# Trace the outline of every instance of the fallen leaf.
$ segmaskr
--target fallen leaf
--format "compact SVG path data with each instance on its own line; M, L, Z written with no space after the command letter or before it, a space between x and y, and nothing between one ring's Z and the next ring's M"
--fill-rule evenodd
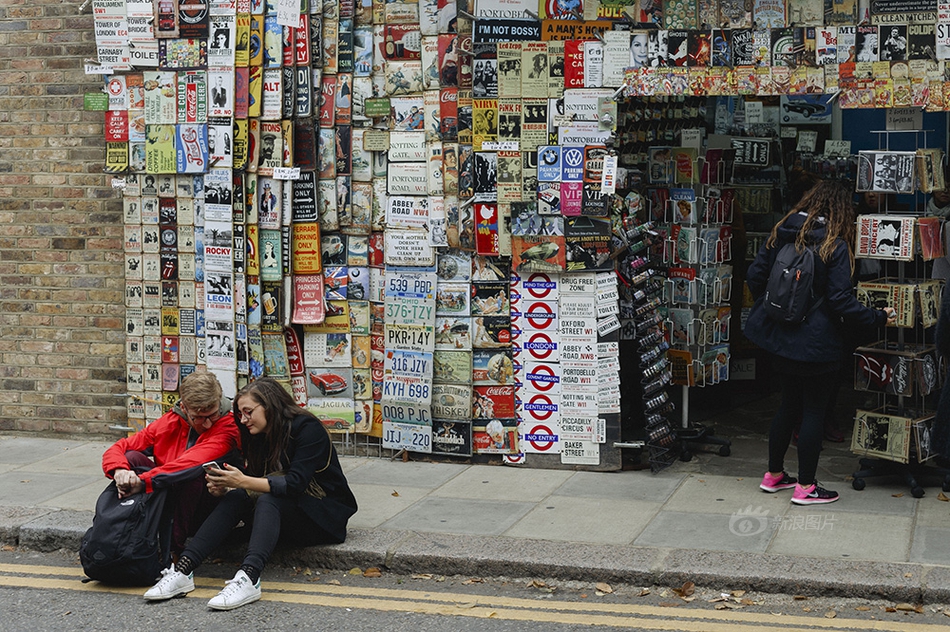
M651 594L651 590L647 588L643 588L638 594L638 596L645 596Z
M401 495L396 491L394 490L391 495L394 497L398 497Z
M581 595L580 593L580 598L584 599L588 598L588 595L586 593L582 593Z
M898 498L903 497L904 493L894 493L896 494L892 494L892 497Z
M341 582L339 580L333 579L331 581L330 579L327 583L331 585L337 585L337 586L341 585Z
M858 611L870 611L871 609L870 607L866 606L857 606L855 609Z
M678 607L682 604L681 603L675 602L659 602L658 606L663 607Z
M808 598L807 596L803 595L797 595L793 596L794 601L795 600L807 600Z
M886 612L892 613L897 612L897 609L893 607L885 607L884 610Z
M714 598L708 600L709 603L726 602L728 597L722 596Z
M746 598L740 600L740 603L744 605L757 605L755 604L757 603L750 599Z
M745 595L747 591L743 590L734 590L729 593L734 597L741 597Z
M596 589L601 592L607 594L614 593L612 588L609 584L602 582L598 582L595 586Z
M836 618L837 614L834 610L830 610L824 614L824 617L827 618L831 619Z
M363 576L369 578L377 578L383 576L379 568L374 567L370 567L363 572Z
M478 583L483 583L484 580L480 578L471 578L460 582L464 585L468 585Z
M905 578L909 578L913 577L913 574L911 573L905 573L904 576Z
M937 499L944 502L950 502L950 498L941 491L942 492L938 492Z
M812 612L812 608L807 606L806 606L802 608L803 613L804 612Z
M903 602L905 603L899 603L894 606L898 611L915 611L916 607L909 603Z
M693 601L697 598L694 596L687 596L689 597L683 597L682 600L688 603Z
M361 575L363 571L362 570L362 569L358 567L351 568L348 572L349 575Z
M443 575L441 575L435 578L436 583L437 582L444 582L446 581L446 577Z
M731 605L727 603L718 603L715 605L715 609L718 610L732 609Z
M942 612L945 616L950 617L950 611L946 611L946 610Z
M411 575L412 580L413 579L417 579L424 580L432 579L433 575L431 574L424 573L422 574L415 574Z
M6 552L13 551L16 549L11 545L3 545L0 549L1 550Z
M527 583L527 587L532 588L542 588L546 587L546 583L540 580L534 579Z

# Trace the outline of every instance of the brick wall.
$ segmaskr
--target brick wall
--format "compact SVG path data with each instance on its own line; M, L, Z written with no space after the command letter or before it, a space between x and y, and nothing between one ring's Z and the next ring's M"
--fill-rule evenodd
M101 90L101 78L83 73L84 60L96 57L90 6L79 15L79 1L5 0L0 5L0 431L24 431L65 434L105 433L109 424L125 421L125 403L113 394L124 392L124 283L121 200L102 171L104 159L103 112L83 112L83 93Z

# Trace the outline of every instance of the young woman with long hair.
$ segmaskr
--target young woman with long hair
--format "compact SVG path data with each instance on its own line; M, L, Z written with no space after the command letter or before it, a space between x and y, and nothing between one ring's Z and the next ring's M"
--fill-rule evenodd
M284 387L272 378L260 378L237 393L235 416L239 418L245 466L244 470L228 465L206 467L207 485L212 494L223 498L186 547L176 563L163 571L163 578L145 594L145 600L163 600L195 590L192 572L226 539L233 528L242 520L250 524L250 540L240 570L208 604L211 609L229 610L257 600L261 597L260 574L278 541L304 546L345 541L347 520L357 511L357 503L349 488L328 432L317 417L297 405Z
M745 337L771 354L781 393L781 403L771 423L769 435L769 466L759 488L771 493L794 488L792 503L803 505L829 503L838 499L838 493L818 487L816 475L827 405L837 385L837 379L830 379L840 367L844 351L844 327L882 327L896 318L893 308L873 309L858 303L853 291L855 216L850 189L840 181L822 181L803 195L800 201L778 222L747 271L747 283L755 301L744 329ZM806 248L814 249L815 275L813 285L814 306L802 323L779 323L767 315L762 303L771 269L779 250L791 242L800 253ZM798 440L799 479L789 476L784 470L784 461L795 427L800 419L801 425Z

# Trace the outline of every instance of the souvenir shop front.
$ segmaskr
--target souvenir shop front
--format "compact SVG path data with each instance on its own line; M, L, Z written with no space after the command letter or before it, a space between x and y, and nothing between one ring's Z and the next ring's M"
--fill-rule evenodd
M105 111L107 170L123 196L125 228L128 406L130 426L140 428L175 403L181 378L202 365L217 375L229 394L257 376L274 376L327 425L347 452L391 455L401 450L438 460L501 461L533 467L617 470L629 459L659 469L684 456L684 439L730 447L689 418L689 401L699 389L768 388L754 350L741 342L744 266L784 208L791 173L805 169L826 177L857 177L860 189L890 192L861 225L873 235L896 223L903 244L888 255L879 280L862 290L868 301L907 302L906 330L924 332L935 316L913 306L940 294L913 262L943 255L918 202L941 183L945 135L943 54L950 44L933 10L869 13L854 2L789 1L623 3L510 1L314 2L247 0L92 0L104 93L86 103ZM912 427L925 426L926 414L905 411L906 392L878 383L872 364L911 357L911 392L923 399L936 385L923 370L927 335L905 336L901 329L883 339L855 380L882 394L881 411L867 411L862 428L873 428L893 395L910 423L900 455L910 458Z

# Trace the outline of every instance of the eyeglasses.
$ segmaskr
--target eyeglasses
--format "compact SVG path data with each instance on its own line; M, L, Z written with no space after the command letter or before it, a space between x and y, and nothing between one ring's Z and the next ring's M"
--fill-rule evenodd
M187 407L183 407L186 413L191 421L196 422L215 421L221 417L220 411L215 411L207 414L203 414L197 415L191 412Z
M262 406L260 403L252 408L240 411L240 417L246 419L250 419L254 411Z

